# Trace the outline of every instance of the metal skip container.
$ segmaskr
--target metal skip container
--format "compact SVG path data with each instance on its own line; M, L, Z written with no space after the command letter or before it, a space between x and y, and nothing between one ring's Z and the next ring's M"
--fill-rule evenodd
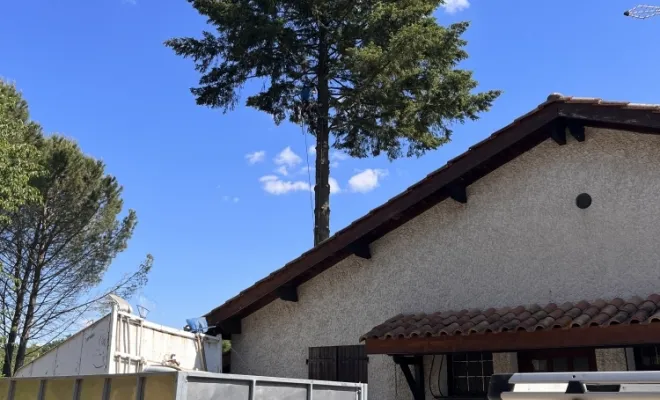
M197 372L172 371L149 373L117 375L100 375L72 377L26 378L12 378L0 379L0 400L40 399L45 400L71 399L76 400L267 400L367 400L367 384L317 381Z
M113 295L114 304L110 313L72 336L58 346L15 372L14 377L40 377L138 373L151 366L163 366L175 367L182 370L195 370L211 372L222 372L222 342L221 338L167 327L147 321L143 318L133 314L130 304Z

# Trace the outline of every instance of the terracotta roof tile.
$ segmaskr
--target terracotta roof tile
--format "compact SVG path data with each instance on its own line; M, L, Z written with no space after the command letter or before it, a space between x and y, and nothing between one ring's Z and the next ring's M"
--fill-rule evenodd
M514 331L524 331L531 332L541 330L564 329L574 329L584 327L604 327L612 325L645 324L660 321L660 295L654 293L644 300L639 297L633 297L627 300L617 298L606 301L600 299L592 302L582 301L576 304L566 303L559 306L553 303L542 306L536 304L511 308L505 307L500 309L448 311L429 314L400 314L375 327L371 331L360 338L361 342L367 339L402 339L414 337L435 337L445 335L465 335Z

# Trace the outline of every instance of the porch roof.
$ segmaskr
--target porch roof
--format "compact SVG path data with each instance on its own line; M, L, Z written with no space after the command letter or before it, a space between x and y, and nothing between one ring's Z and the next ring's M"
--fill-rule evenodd
M367 352L373 354L427 354L466 351L505 351L529 349L591 346L600 347L653 343L660 343L660 322L660 301L660 294L652 294L646 298L634 297L627 300L616 298L610 300L582 301L575 303L553 304L511 307L439 312L434 313L400 314L375 327L359 339L366 343Z

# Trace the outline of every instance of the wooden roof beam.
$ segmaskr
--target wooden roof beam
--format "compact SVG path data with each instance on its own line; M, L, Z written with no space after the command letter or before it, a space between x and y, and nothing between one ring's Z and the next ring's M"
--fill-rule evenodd
M585 125L579 122L575 121L572 121L567 124L567 128L572 136L579 142L584 142L585 140Z
M467 204L467 194L465 185L461 184L453 184L448 187L449 197L458 202L462 204Z
M567 143L566 134L566 124L562 121L558 121L557 123L551 124L550 129L550 137L559 145L564 145Z
M356 256L363 259L370 259L372 258L372 254L369 243L356 243L351 246L351 252Z
M280 287L275 291L279 299L290 302L298 302L299 300L297 290L297 286L292 284L288 284Z

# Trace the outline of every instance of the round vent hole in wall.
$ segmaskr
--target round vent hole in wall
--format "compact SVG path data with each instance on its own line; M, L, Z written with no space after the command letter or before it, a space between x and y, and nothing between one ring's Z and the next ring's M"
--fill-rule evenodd
M582 193L578 195L576 199L576 203L577 207L581 209L585 209L589 207L592 203L592 199L590 195L586 193Z

